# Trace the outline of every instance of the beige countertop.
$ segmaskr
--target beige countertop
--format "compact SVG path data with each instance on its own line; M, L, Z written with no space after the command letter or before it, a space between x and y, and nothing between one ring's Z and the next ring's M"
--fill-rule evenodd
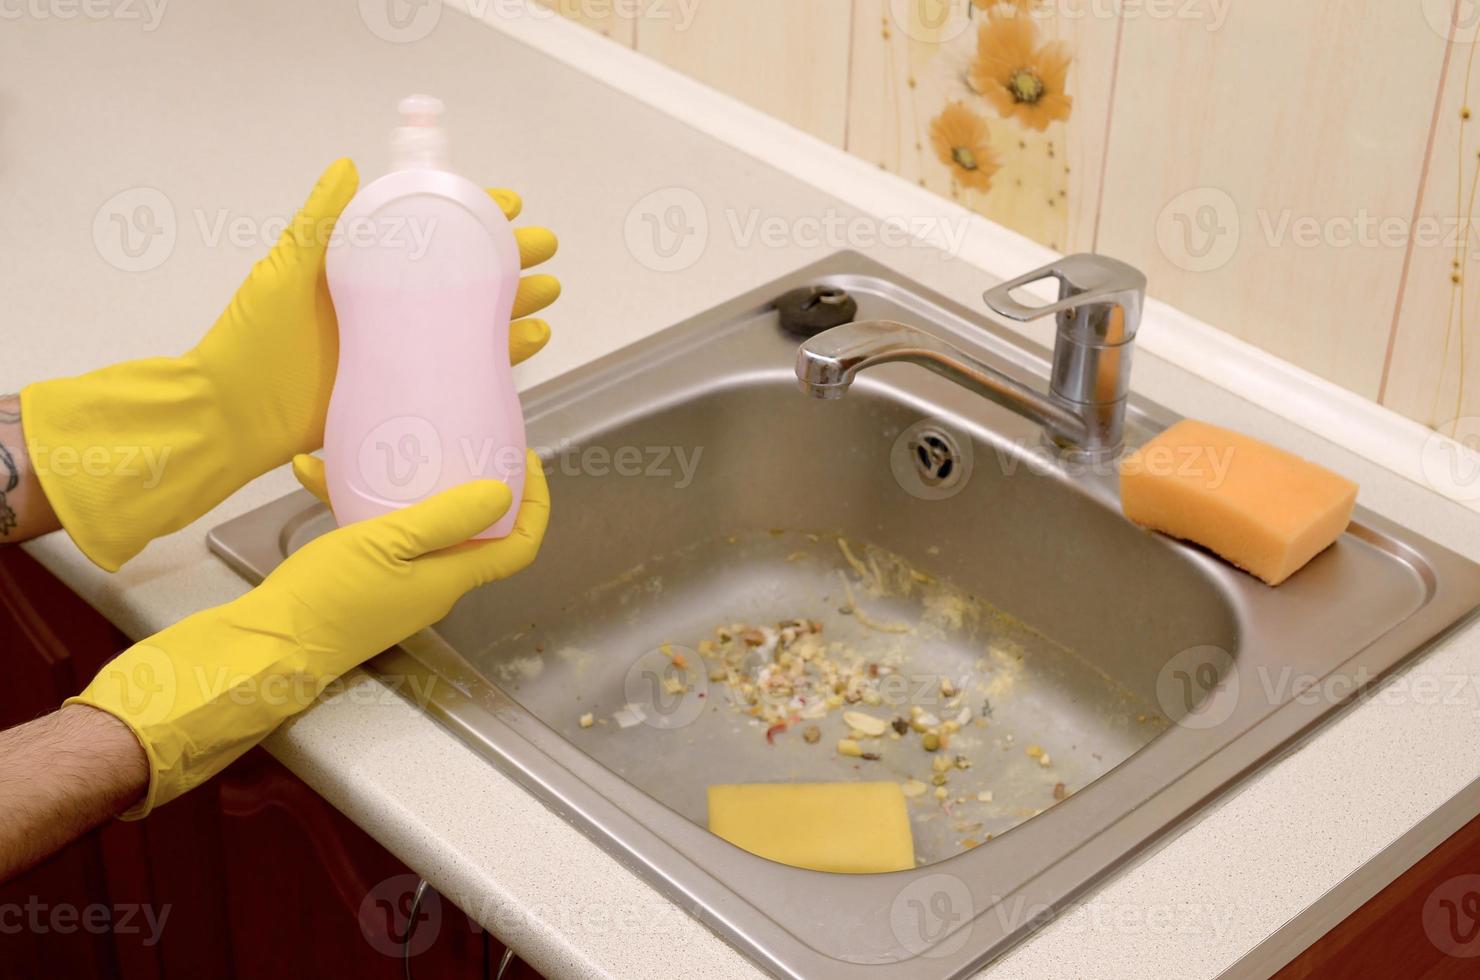
M416 90L444 98L459 171L522 191L526 220L554 227L563 245L551 268L565 283L549 348L517 373L524 387L554 376L835 251L837 241L756 243L741 233L750 217L788 221L858 214L852 205L464 15L446 9L424 38L399 44L377 35L352 3L199 1L123 17L21 16L0 32L0 253L8 288L0 390L137 356L183 351L209 326L282 221L302 202L320 169L338 155L353 155L367 177L381 171L396 98ZM1267 973L1480 808L1470 788L1480 774L1480 628L1470 626L1427 655L1381 694L1357 706L990 967L987 976L1203 977ZM266 743L276 756L549 977L756 976L751 964L408 704L357 671L342 690L285 726ZM1362 504L1480 560L1480 517L1377 464L1359 434L1338 445L1276 414L1287 404L1263 396L1260 406L1208 385L1194 357L1179 366L1145 351L1138 355L1135 389L1175 410L1239 428L1312 457L1362 483ZM294 488L286 469L258 479L194 525L157 542L117 575L102 574L59 534L26 545L37 558L130 634L140 638L195 610L238 596L246 585L205 550L206 530ZM628 214L674 188L697 196L711 221L702 253L683 271L656 272L627 238ZM968 261L918 246L859 250L971 305L993 277ZM173 243L120 252L113 215L137 216L140 203L173 232ZM561 44L565 24L529 21L513 33L544 31Z

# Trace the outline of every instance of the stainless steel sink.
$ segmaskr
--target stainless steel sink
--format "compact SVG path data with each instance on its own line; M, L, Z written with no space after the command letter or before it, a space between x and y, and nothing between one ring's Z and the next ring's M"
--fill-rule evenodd
M855 254L843 253L537 388L524 397L531 440L548 458L555 516L538 564L518 577L467 596L445 621L371 662L451 731L769 971L786 977L961 977L991 959L1416 652L1480 605L1480 566L1361 509L1340 541L1279 589L1271 589L1197 550L1135 528L1120 515L1112 470L1066 463L1042 444L1039 427L913 365L887 365L860 377L848 399L820 402L798 393L792 367L799 339L780 330L771 299L810 282L844 288L858 303L858 316L919 324L1029 385L1043 384L1046 351ZM705 830L707 784L798 779L918 779L929 790L910 801L919 868L882 875L840 875L789 868L741 851ZM895 681L856 705L884 718L922 712L961 724L949 747L971 765L946 774L946 807L936 797L931 758L912 734L870 740L877 760L839 755L833 746L848 733L838 710L773 729L706 654L718 628L773 625L814 620L832 648ZM326 510L301 491L215 529L210 546L252 581L333 523ZM1134 398L1125 423L1128 444L1141 443L1175 416Z

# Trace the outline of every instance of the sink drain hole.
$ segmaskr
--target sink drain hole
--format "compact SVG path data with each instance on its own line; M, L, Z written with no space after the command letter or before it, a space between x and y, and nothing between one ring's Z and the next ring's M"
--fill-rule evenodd
M935 429L923 429L915 434L911 442L911 449L921 481L928 487L948 487L959 471L958 454L953 442L947 434Z
M936 418L919 420L898 433L889 449L889 466L897 484L910 495L925 500L945 500L961 492L971 479L973 468L973 444L969 434L957 431L950 422Z

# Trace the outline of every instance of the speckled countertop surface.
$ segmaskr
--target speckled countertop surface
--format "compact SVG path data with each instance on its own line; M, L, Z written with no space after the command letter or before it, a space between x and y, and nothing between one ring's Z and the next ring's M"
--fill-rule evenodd
M526 218L556 228L563 246L552 268L565 282L549 349L518 371L522 386L545 380L823 256L829 248L743 246L729 224L713 227L703 255L683 273L652 272L631 255L622 230L630 208L653 191L677 187L697 193L711 213L789 218L851 212L831 197L450 11L425 40L400 46L371 33L353 5L270 0L249 5L208 0L169 6L151 29L148 20L20 18L0 32L0 253L8 285L0 389L133 357L184 350L209 326L263 246L264 226L293 212L326 162L349 153L368 175L381 171L392 105L407 91L434 91L447 101L458 169L522 191ZM1279 929L1312 917L1363 867L1380 869L1391 845L1480 778L1480 630L1472 626L1423 658L1384 696L1359 705L985 971L992 977L1206 977L1261 969L1247 954ZM286 725L267 742L269 750L548 977L756 976L747 961L441 729L359 672L343 691ZM133 636L144 636L195 610L239 595L246 585L205 550L207 529L294 489L286 469L263 476L191 527L160 541L112 577L91 566L61 534L28 544L30 552ZM1480 517L1294 425L1151 355L1138 356L1135 388L1163 404L1285 445L1361 481L1362 504L1480 559ZM174 215L175 243L152 268L136 272L94 239L95 219L119 193L163 195ZM867 249L874 257L965 303L977 302L983 271L922 248Z

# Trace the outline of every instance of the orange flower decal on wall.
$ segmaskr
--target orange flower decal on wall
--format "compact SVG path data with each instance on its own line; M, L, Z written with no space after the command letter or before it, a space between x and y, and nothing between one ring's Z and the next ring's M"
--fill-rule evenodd
M1052 121L1068 119L1073 100L1064 92L1071 58L1068 46L1059 40L1038 47L1036 27L1030 18L1015 16L994 17L979 30L977 54L969 69L970 83L1006 118L1015 118L1030 129L1043 132Z
M1035 0L972 0L972 5L976 8L988 13L992 12L999 6L1005 6L1026 13L1032 13L1035 5Z
M947 105L931 123L931 141L937 155L950 169L954 178L963 186L982 191L990 190L992 175L999 169L1000 163L990 144L986 121L960 101Z

